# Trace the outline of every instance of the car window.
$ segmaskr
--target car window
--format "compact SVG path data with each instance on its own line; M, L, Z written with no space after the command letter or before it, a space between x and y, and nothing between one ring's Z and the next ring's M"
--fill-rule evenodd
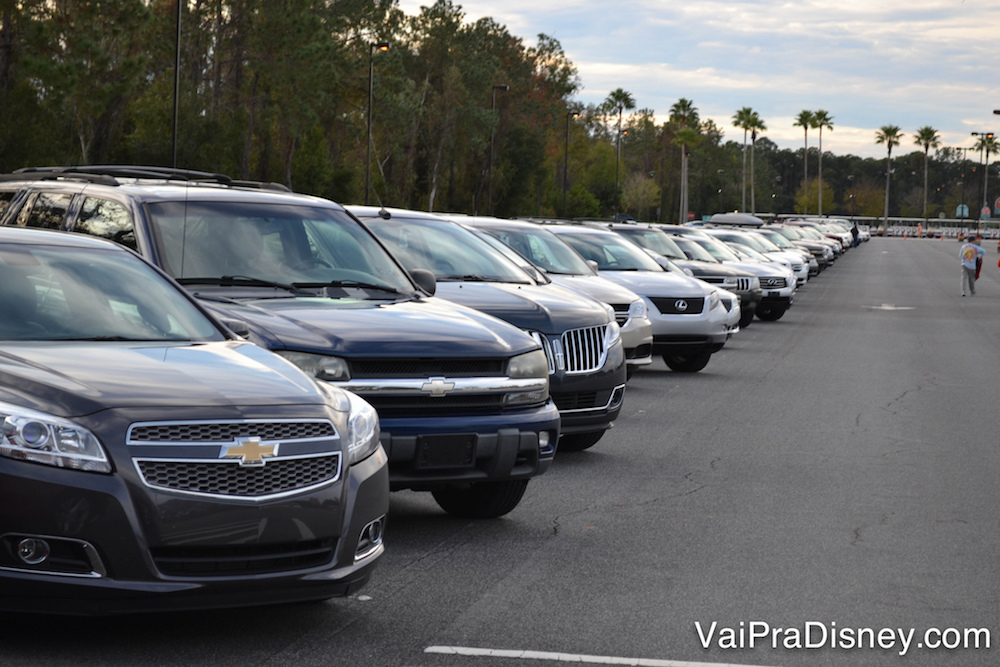
M68 194L45 192L35 192L30 195L24 206L19 213L16 224L20 226L60 230L65 219L73 195Z
M10 191L6 191L4 192L0 192L0 217L2 217L4 213L9 207L12 200L16 192Z
M339 210L319 207L241 202L158 202L149 205L153 234L162 256L165 269L178 279L217 279L226 276L238 276L294 284L308 284L352 281L378 284L403 292L413 291L412 285L404 272L363 226Z
M488 231L507 245L550 273L572 275L594 275L593 270L579 254L555 235L545 229L531 230L492 228L487 227Z
M87 234L115 241L132 249L138 251L136 236L132 219L127 209L119 203L99 198L89 197L85 199L74 227L73 231Z
M646 248L666 257L672 259L685 259L684 253L677 245L670 236L659 230L649 229L630 229L616 229L617 232L621 233L642 247Z
M0 251L0 310L4 315L0 320L0 340L133 340L140 341L185 340L222 340L223 336L213 323L174 286L139 258L119 250L108 251L60 246L34 246L7 243Z
M643 250L630 241L614 233L598 234L568 231L557 233L585 259L597 262L598 270L623 271L632 270L663 271L662 267Z

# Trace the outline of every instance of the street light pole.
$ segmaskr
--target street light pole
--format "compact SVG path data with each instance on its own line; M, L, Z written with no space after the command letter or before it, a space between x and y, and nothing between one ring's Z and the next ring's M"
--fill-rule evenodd
M622 132L621 128L623 105L618 106L619 115L616 142L616 174L614 198L614 221L618 222L619 206L619 180L620 158L620 149Z
M577 112L567 112L566 119L565 148L563 182L563 210L562 212L563 218L567 218L567 200L568 178L569 133L571 118L578 118L580 114Z
M373 91L373 56L376 49L380 51L388 51L390 47L389 42L374 42L370 44L369 61L369 80L368 101L367 118L366 167L365 192L365 197L364 201L365 205L369 205L371 180L370 178L372 131Z
M174 89L172 131L172 168L177 168L177 155L179 107L180 68L181 56L181 26L182 4L181 0L177 0L176 7L175 63L174 74Z
M493 181L492 177L493 167L495 128L497 123L495 121L491 127L489 160L488 177L488 215L493 216L493 199L492 195ZM492 98L491 109L495 117L496 111L496 95L497 91L505 92L509 90L509 85L505 84L499 84L492 87Z

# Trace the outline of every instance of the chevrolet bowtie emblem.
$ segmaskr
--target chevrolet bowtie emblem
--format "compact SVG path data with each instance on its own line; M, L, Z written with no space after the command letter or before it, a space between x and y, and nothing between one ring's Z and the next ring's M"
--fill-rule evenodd
M455 388L455 382L448 382L442 377L434 377L431 378L421 386L421 391L430 393L431 397L442 397Z
M277 456L278 444L262 445L259 438L237 438L235 445L224 445L221 458L240 458L240 466L261 466L265 465L264 458Z

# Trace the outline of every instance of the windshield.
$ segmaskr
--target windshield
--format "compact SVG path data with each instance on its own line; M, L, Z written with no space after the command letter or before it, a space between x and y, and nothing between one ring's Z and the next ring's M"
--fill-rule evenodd
M759 262L769 262L773 261L768 257L749 246L738 243L734 243L731 249L739 255L741 256L741 259L750 259Z
M748 246L760 252L770 252L769 245L775 250L779 250L775 246L764 239L755 235L740 233L733 233L723 232L721 233L712 233L713 236L728 243L736 243Z
M784 236L777 232L772 230L763 230L765 231L756 232L773 243L777 248L782 250L789 249L794 249L794 246Z
M670 259L686 259L685 254L669 235L660 230L637 228L616 228L615 231L625 236L638 245L649 250L653 251Z
M149 205L153 231L164 268L175 277L188 284L198 282L306 287L359 285L410 294L414 289L405 273L367 231L347 214L332 208L235 202L162 202ZM240 281L221 279L235 277Z
M533 284L534 280L512 261L470 230L450 221L394 216L390 219L366 218L366 223L379 239L386 244L403 265L410 269L423 269L433 272L439 281L477 281Z
M59 246L35 246L8 244L0 250L0 339L43 341L68 340L190 341L223 340L224 336L216 327L179 289L139 258L123 251Z
M522 228L512 229L499 227L481 226L490 234L549 273L567 275L594 275L592 268L570 245L548 230L541 228Z
M603 232L595 233L568 229L555 232L587 260L596 261L599 270L616 271L663 271L659 264L642 249L627 239L613 232Z
M782 227L775 230L777 233L783 235L786 239L797 240L801 240L805 238L801 231L795 228L787 227Z
M718 263L722 260L717 259L703 247L690 238L686 237L673 237L673 241L675 242L685 255L687 259L712 263Z
M726 244L716 239L706 238L692 238L694 242L710 253L712 257L721 262L728 261L742 261L739 256L732 251Z

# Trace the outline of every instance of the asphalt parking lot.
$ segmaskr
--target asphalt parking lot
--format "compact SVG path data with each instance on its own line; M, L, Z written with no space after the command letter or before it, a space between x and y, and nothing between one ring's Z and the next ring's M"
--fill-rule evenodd
M633 377L616 428L591 450L558 456L550 472L532 482L522 504L502 520L468 521L447 516L427 495L405 492L392 495L385 555L370 584L352 598L312 605L104 619L5 616L0 621L0 663L7 665L341 665L418 667L556 665L564 662L649 665L993 665L1000 635L996 508L999 500L996 414L1000 340L1000 274L989 246L977 297L960 298L958 245L955 241L877 238L859 247L799 292L795 306L778 322L756 322L734 338L701 374L674 374L659 360ZM969 632L988 629L990 648L962 646Z

